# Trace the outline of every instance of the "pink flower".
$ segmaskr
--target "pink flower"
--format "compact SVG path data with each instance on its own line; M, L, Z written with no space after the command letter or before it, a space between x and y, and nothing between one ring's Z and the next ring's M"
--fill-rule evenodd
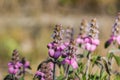
M90 38L86 37L84 40L84 43L90 43L91 42Z
M84 43L84 42L82 38L77 38L76 41L79 45L80 44Z
M30 66L30 62L28 61L26 61L24 65L25 67L29 67Z
M67 46L69 45L69 42L66 42L64 43L66 47Z
M96 45L91 45L90 51L92 52L95 51L96 47Z
M56 59L60 57L61 55L61 50L60 52L59 50L54 53L54 58Z
M93 51L96 49L96 45L88 43L86 43L85 48L87 50L92 52Z
M49 48L52 48L53 44L52 46L52 43L50 43L46 46Z
M49 56L55 59L59 58L61 55L61 51L60 50L54 51L54 49L49 49L48 53L49 51Z
M117 36L116 40L120 46L120 36Z
M11 66L11 67L8 68L8 72L11 74L16 74L18 71L18 69Z
M78 67L78 65L75 59L73 57L71 60L71 66L75 69L79 68Z
M99 45L100 41L97 39L92 39L92 44L97 45Z
M48 52L50 57L53 57L55 52L54 51L53 49L49 49L49 51Z
M21 67L23 64L19 62L18 62L15 64L19 67Z
M91 45L90 43L86 43L85 45L85 49L89 51L90 51Z
M76 60L73 56L73 58L70 58L66 57L63 61L62 63L65 64L66 62L69 66L70 65L75 69L79 68L78 67L78 65Z
M40 71L37 71L36 74L38 76L42 76L42 78L45 74Z
M61 44L60 47L61 50L63 50L67 47L63 44Z

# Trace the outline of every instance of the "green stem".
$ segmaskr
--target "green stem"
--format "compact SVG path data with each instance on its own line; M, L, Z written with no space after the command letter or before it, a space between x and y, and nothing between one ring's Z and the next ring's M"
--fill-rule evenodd
M86 68L86 80L89 80L89 73L90 67L90 63L91 55L89 50L87 57L88 58Z
M67 66L67 67L65 76L66 80L68 79L68 77L70 65Z
M55 72L56 74L56 60L54 60L53 72L53 80L55 80L56 76Z

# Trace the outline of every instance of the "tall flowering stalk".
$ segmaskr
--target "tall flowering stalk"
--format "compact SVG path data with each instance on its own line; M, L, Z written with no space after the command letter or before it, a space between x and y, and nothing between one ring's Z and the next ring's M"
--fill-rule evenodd
M84 18L81 23L80 30L80 32L76 40L77 44L79 44L80 48L84 43L84 40L87 35L86 36L87 32L87 29L88 25L86 20Z
M109 40L106 42L105 47L106 48L108 48L110 44L114 43L112 44L114 44L114 47L116 43L119 47L120 43L120 14L119 12L116 18L115 22L112 29L112 34Z
M112 33L109 40L106 41L106 43L105 43L105 48L108 48L111 44L114 44L112 45L113 46L113 48L116 48L116 47L119 48L120 47L120 13L119 12L117 16L114 24L112 28ZM110 50L108 55L110 55L110 57L108 58L108 63L109 63L109 70L110 70L110 72L112 71L112 66L113 66L113 56L117 62L118 65L119 65L119 62L117 61L117 57L119 58L118 56L115 55L115 52L120 51L116 49L114 50ZM108 78L110 79L110 75L109 76ZM110 74L111 74L111 73Z
M73 39L73 35L74 33L73 28L68 27L66 30L66 35L67 35L66 39L68 39L63 43L67 43L68 45L67 44L64 52L63 51L64 61L63 59L62 63L67 65L66 69L65 70L65 76L66 80L67 80L70 66L72 66L73 69L77 69L78 67L77 60L76 59L76 55L75 54L77 49L75 40ZM69 37L68 38L68 36L69 36Z
M86 66L86 80L89 80L89 76L90 64L91 56L91 52L92 52L96 49L100 42L99 43L98 35L99 33L98 28L99 28L96 22L96 18L94 18L93 20L92 18L89 28L88 26L88 31L87 35L89 35L85 38L85 42L84 45L85 43L85 48L88 52L87 59L88 57L88 60Z
M12 80L17 80L22 78L24 79L25 76L25 73L26 73L26 69L31 69L29 61L27 61L25 58L20 59L19 54L17 50L13 50L13 53L12 53L12 58L11 58L11 61L8 63L8 72L9 72L9 75L5 77L4 80L7 80L10 77L10 79L12 79ZM11 76L11 77L10 76Z
M62 55L62 51L64 50L65 46L66 45L62 44L62 33L63 35L62 25L56 25L54 29L53 37L54 41L48 44L48 46L47 46L49 50L48 51L49 55L53 60L54 64L53 69L53 80L55 80L55 76L56 72L55 73L56 69L56 62L58 58Z
M45 61L44 61L39 65L36 73L35 74L34 79L37 78L40 80L53 80L53 71L52 73L53 69L53 62L49 59Z

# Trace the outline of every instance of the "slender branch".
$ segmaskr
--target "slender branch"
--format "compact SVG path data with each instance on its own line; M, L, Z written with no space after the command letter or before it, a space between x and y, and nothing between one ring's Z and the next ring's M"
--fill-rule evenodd
M53 80L56 80L56 60L54 60L53 72Z
M86 67L86 80L89 80L89 75L90 63L91 55L89 50L87 57L88 59Z

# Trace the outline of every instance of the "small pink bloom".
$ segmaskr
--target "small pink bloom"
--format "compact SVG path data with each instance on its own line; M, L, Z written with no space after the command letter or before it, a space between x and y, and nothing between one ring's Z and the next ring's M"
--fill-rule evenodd
M26 67L30 66L30 62L28 61L26 61L24 65Z
M91 39L90 41L90 38L85 38L84 41L86 43L90 43Z
M97 45L101 44L99 43L101 42L97 39L92 39L92 44Z
M64 43L66 47L67 46L69 45L69 42L66 42Z
M53 57L55 52L54 51L53 49L49 49L49 51L48 52L50 57Z
M17 67L16 69L13 67L9 67L8 70L9 73L12 74L16 74L18 71Z
M52 46L52 43L50 43L46 46L49 48L52 48L53 44Z
M70 65L71 63L71 62L69 58L65 58L65 63L66 63Z
M9 67L8 70L8 71L10 74L14 74L14 68L13 67Z
M40 76L39 75L43 77L45 74L40 71L38 71L37 70L36 75Z
M92 52L93 51L96 49L96 45L91 45L90 51Z
M91 44L90 43L86 43L85 45L85 49L89 51L90 51L91 48Z
M58 58L61 56L61 50L60 52L59 50L55 52L53 58L57 59Z
M78 67L78 65L75 59L73 57L71 60L71 66L75 69L79 68Z
M66 47L64 44L61 44L60 47L63 51Z
M117 37L113 35L112 34L111 38L113 41L116 40Z
M76 41L78 44L82 44L84 42L83 39L79 38L77 38Z
M120 36L117 36L116 40L120 46Z
M22 63L18 62L15 64L19 67L23 66L22 65Z

